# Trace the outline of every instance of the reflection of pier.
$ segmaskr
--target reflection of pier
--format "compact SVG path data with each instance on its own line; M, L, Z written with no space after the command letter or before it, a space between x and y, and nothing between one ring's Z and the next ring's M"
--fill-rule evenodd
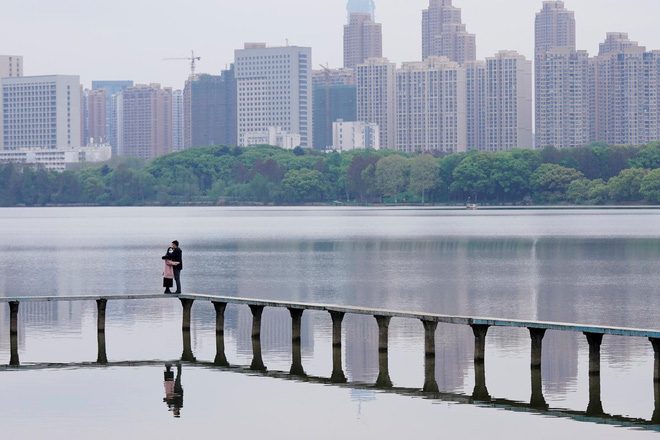
M181 361L198 364L194 355L191 342L191 313L196 300L213 302L216 314L216 355L212 366L230 368L225 355L224 333L226 304L248 305L252 315L252 360L249 371L276 376L281 373L268 373L262 357L261 340L261 321L264 307L287 308L292 320L291 367L288 375L308 380L341 384L347 382L342 365L342 322L346 313L375 316L378 329L379 375L372 387L392 390L406 394L418 394L431 397L453 396L446 400L461 401L467 397L457 394L440 393L435 376L436 349L435 336L438 323L469 325L475 336L474 355L475 385L470 402L477 401L512 409L531 410L553 415L544 399L541 374L542 340L547 330L584 332L589 348L589 403L585 412L559 410L560 414L580 419L594 418L601 422L644 426L660 424L660 331L560 323L457 316L331 305L275 301L193 294L169 295L148 295L0 298L0 302L7 302L10 307L10 338L11 354L8 368L20 368L17 333L20 302L79 301L95 300L97 304L97 328L98 344L97 365L109 365L106 352L105 331L105 316L108 300L167 299L179 298L183 308L182 326L183 348ZM604 335L644 337L651 341L655 354L654 377L655 413L650 421L607 415L602 408L600 380L600 349ZM486 336L490 326L528 328L531 340L531 395L529 405L502 399L495 399L490 396L486 384L485 359ZM392 317L418 320L422 322L425 339L425 376L422 389L394 388L389 375L388 356L388 336L389 324ZM330 378L309 378L304 370L301 353L301 338L302 316L305 310L329 312L332 323L333 370Z

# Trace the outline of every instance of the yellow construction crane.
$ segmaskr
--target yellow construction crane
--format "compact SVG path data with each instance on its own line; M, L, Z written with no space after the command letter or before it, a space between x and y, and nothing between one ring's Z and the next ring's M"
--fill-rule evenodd
M195 67L196 61L202 60L201 59L201 57L195 57L194 51L191 50L191 57L170 58L165 58L162 60L186 60L190 61L191 71L191 77L195 77Z
M325 78L325 130L326 134L325 145L326 148L332 145L332 130L330 114L330 76L331 70L326 62L326 66L320 64L320 67L324 70Z

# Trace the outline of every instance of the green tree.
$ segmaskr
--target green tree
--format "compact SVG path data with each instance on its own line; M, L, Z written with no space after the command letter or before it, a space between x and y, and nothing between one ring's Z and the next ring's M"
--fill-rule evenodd
M436 160L433 156L426 154L422 154L412 159L410 163L410 191L416 194L421 194L422 198L422 203L425 203L425 196L427 192L438 185L440 167Z
M561 165L545 163L535 170L530 177L530 184L535 196L539 201L546 202L556 202L564 199L566 191L572 181L583 179L584 175L580 172L572 168L567 168Z
M639 152L636 157L629 160L630 166L640 168L653 169L660 168L660 142L655 142L648 145Z
M464 195L473 196L475 202L479 200L479 194L483 197L491 190L491 185L490 178L493 160L492 154L484 152L470 152L460 163L454 170L453 175L454 180L451 186L452 193L457 193L462 192Z
M607 184L610 197L616 201L637 201L641 200L643 196L640 191L642 182L648 171L640 168L629 168L620 172L619 175L610 179Z
M330 191L330 186L324 176L318 170L303 169L299 170L291 170L287 172L281 183L281 187L285 200L296 203L297 202L321 201L325 200Z
M609 192L606 184L603 179L594 179L588 183L588 198L590 204L599 205L606 203L609 199Z
M644 178L640 190L641 193L646 200L651 203L660 203L660 168L650 171Z
M589 180L585 179L578 179L570 182L566 192L566 200L571 203L580 204L588 200L589 198L589 192L588 190Z
M522 158L518 158L509 152L501 152L494 155L490 179L492 188L498 199L510 200L511 199L521 199L529 192L529 179L532 172L528 161Z
M407 159L398 155L390 155L379 160L376 164L375 171L376 185L381 195L394 197L396 204L398 201L398 194L406 189L408 182L408 177L409 165Z

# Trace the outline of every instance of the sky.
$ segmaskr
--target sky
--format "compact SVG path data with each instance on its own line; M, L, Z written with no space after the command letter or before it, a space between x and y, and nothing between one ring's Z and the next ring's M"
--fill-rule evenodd
M232 62L235 49L242 48L244 42L264 42L272 46L293 45L312 47L314 67L328 63L330 67L341 67L343 62L343 26L346 22L346 0L110 0L0 0L0 55L23 55L25 76L56 74L80 75L83 86L90 89L92 80L132 80L138 83L159 83L166 87L182 88L191 68L188 61L164 61L163 58L190 56L191 49L202 59L197 63L197 73L217 74ZM501 50L516 50L532 60L534 37L534 16L541 8L542 0L454 0L453 4L461 9L468 32L477 34L477 59L484 59ZM607 32L629 32L630 38L652 50L660 50L660 34L656 21L660 14L660 0L565 0L566 8L575 12L577 24L577 47L595 55ZM396 63L419 60L421 56L421 11L428 7L428 0L376 0L376 21L383 24L383 55Z

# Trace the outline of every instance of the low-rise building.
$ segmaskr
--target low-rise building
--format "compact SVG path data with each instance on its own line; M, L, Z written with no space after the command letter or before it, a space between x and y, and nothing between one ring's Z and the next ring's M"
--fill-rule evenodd
M378 125L373 123L368 123L360 121L347 121L339 120L333 123L333 150L338 151L346 151L358 149L372 149L376 150L380 149L380 133Z
M266 130L245 133L241 135L241 138L239 144L244 147L260 145L271 145L286 149L293 149L301 145L301 138L300 134L287 132L278 127L267 127Z

